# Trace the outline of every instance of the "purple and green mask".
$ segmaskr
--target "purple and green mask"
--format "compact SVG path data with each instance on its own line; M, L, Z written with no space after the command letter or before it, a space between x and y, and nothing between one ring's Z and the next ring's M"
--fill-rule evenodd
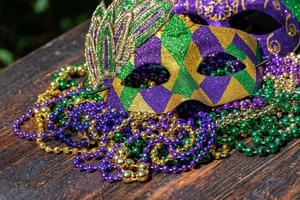
M283 55L294 50L299 41L299 26L296 20L283 4L276 0L262 1L256 0L222 0L216 1L194 0L180 0L176 1L162 0L143 1L139 0L117 0L106 10L100 5L94 14L86 43L86 56L89 73L89 79L95 87L103 84L110 89L104 94L107 103L111 106L116 108L134 112L164 113L173 110L182 103L193 100L208 106L216 106L249 96L260 86L261 78L260 74L256 67L262 60L262 56L271 56L275 54ZM265 20L266 25L260 20Z

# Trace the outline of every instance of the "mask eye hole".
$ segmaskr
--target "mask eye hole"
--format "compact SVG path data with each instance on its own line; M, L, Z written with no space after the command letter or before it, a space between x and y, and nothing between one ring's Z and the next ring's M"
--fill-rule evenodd
M201 25L209 25L206 20L199 16L200 15L194 14L188 14L185 16L188 16L193 23Z
M137 68L136 69L132 71L132 73L127 76L122 83L123 85L134 88L141 88L139 89L152 88L158 86L165 83L169 80L170 76L170 74L168 70L162 66L158 64L148 64Z
M251 34L262 35L270 33L280 28L281 28L281 24L271 16L263 12L254 10L248 10L235 15L230 19L229 23L232 28L238 29L246 32Z
M219 52L215 54L205 57L198 67L197 72L203 75L212 76L224 76L232 74L242 70L246 68L246 67L243 62L240 61L235 57L224 52Z

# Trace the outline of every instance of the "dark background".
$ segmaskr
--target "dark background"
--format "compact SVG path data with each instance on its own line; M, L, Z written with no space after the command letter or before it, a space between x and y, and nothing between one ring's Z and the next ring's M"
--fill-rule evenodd
M71 29L81 23L89 19L100 1L104 1L107 6L113 0L0 0L0 70L27 54L56 37ZM276 23L271 16L261 15L264 13L250 12L245 12L242 14L238 15L231 20L231 27L239 29L251 33L259 34L272 32L277 29L280 24Z
M27 54L54 38L71 29L77 25L89 19L98 4L101 0L0 0L0 69L4 69L3 68L19 58ZM106 4L109 4L110 0L104 0Z

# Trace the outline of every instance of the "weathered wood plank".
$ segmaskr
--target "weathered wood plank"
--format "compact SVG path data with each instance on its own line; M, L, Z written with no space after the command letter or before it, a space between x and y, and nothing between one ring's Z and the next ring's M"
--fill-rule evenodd
M52 71L63 65L83 62L84 36L88 26L87 23L49 43L40 49L25 57L6 69L0 72L0 101L1 105L0 142L0 199L136 199L259 199L300 199L300 140L295 140L279 153L265 158L250 158L236 152L229 158L221 161L215 161L198 169L187 173L177 175L155 174L150 182L126 185L122 183L110 184L101 181L98 173L92 174L82 173L72 168L71 156L59 155L47 155L42 152L32 143L13 137L10 127L13 121L30 106L34 103L37 95L45 89L49 82Z

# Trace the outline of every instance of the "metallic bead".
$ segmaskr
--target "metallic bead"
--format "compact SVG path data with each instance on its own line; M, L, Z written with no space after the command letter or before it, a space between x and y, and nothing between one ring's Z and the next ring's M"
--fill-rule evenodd
M42 143L39 143L39 148L43 150L44 149L46 148L46 144L44 142L40 142Z
M47 153L51 153L53 150L51 147L47 146L45 148L45 152Z
M125 158L128 154L128 153L127 149L123 148L119 148L116 153L118 157L119 156L121 158Z
M37 138L36 141L36 143L40 143L43 142L42 138Z
M129 167L133 166L135 164L134 160L130 159L127 159L126 161L126 165Z
M73 155L77 155L79 151L78 148L74 148L73 147L72 152Z
M70 151L69 147L64 147L63 149L63 153L68 154L70 153Z
M146 164L142 162L139 162L141 163L137 163L139 164L137 165L140 170L148 169L148 168L147 164Z
M85 154L89 151L85 148L81 148L83 149L80 149L80 153L83 154Z
M54 153L58 154L62 152L61 151L60 147L56 147L53 149Z
M217 152L213 153L213 155L214 156L216 160L220 160L221 158L221 152Z
M116 159L115 163L116 161L116 165L117 165L121 167L125 165L125 161L123 159L120 158Z
M144 182L148 180L148 176L149 172L148 170L139 170L136 175L137 180L140 182Z
M69 73L71 70L72 69L71 66L67 66L66 69L67 72Z
M133 172L132 170L125 170L122 175L122 178L125 183L130 183L134 181L133 178L134 173Z
M88 152L92 153L96 153L97 151L97 149L95 148L93 148Z

